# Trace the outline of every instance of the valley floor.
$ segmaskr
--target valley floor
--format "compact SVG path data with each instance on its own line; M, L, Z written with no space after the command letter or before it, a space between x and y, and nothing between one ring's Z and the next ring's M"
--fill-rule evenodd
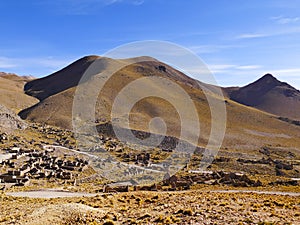
M183 186L178 186L177 191L169 191L172 185L165 186L157 191L133 191L132 186L129 192L119 193L102 193L107 181L97 174L93 167L89 165L73 170L69 179L60 179L63 177L52 176L48 178L31 176L28 186L17 186L9 188L4 192L0 192L0 224L42 225L92 224L90 225L105 224L221 224L291 224L300 225L300 191L299 187L300 161L299 149L269 146L245 152L229 149L222 149L210 168L211 173L201 174L194 172L202 158L196 154L192 157L189 170L179 171L178 176L178 184L183 183L192 190L180 191ZM0 146L3 151L18 146L23 150L33 149L37 150L36 154L43 154L42 159L53 159L56 165L61 160L66 163L73 163L80 164L87 159L78 157L79 153L74 150L74 140L70 132L48 127L37 126L25 135L17 135L6 138ZM10 196L8 192L20 192L37 190L43 188L48 196L47 189L60 189L57 198L29 198L33 195ZM113 145L109 149L123 162L122 156L129 154L130 148L118 145L116 141L110 138L103 141L103 146ZM14 170L19 169L26 161L28 165L29 156L24 156L17 159L13 159L1 167L0 172L5 174L12 169L10 163L14 163ZM166 153L156 149L151 156L153 162L159 162ZM136 167L140 160L135 160L137 155L132 154L127 161ZM49 145L56 150L46 153ZM89 156L89 154L80 153L80 155Z

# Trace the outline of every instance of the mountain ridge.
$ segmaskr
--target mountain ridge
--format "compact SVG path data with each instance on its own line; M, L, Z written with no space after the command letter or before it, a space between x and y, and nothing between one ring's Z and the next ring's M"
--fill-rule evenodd
M95 121L92 121L96 126L107 123L111 123L111 109L115 98L122 89L131 82L143 77L152 76L164 77L173 81L186 91L195 105L201 126L201 131L199 139L199 145L206 146L211 130L211 110L205 94L201 88L202 84L190 77L164 63L157 60L150 60L129 65L114 74L111 78L105 85L99 94L95 110ZM237 148L240 150L249 148L249 143L254 147L260 148L268 144L283 144L288 146L293 145L298 146L298 142L283 138L281 134L289 130L290 136L297 138L300 133L300 128L289 123L279 120L277 116L236 102L228 98L222 99L217 96L212 97L217 101L224 101L227 109L227 126L226 135L223 145L227 148ZM76 88L76 82L57 78L64 75L69 78L76 78L77 83L84 70L82 64L78 70L74 70L77 74L69 73L70 66L76 62L47 77L31 81L26 86L27 93L39 98L41 101L35 105L20 112L21 118L35 122L58 126L63 128L72 129L72 111L73 99ZM181 130L180 119L176 110L172 105L163 99L152 97L136 103L130 113L130 122L129 127L125 127L133 130L149 132L149 124L152 118L160 117L165 121L167 128L167 135L179 138ZM100 57L95 60L103 60L103 65L109 65L109 63L122 63L124 59L117 60ZM153 85L153 93L167 93L167 90L159 89ZM194 135L194 131L191 129L187 131L189 135ZM134 93L138 96L143 94L141 90ZM213 86L205 84L208 89L213 90ZM117 119L122 120L123 115L119 114ZM228 93L228 89L223 88L224 94ZM273 134L274 138L264 134ZM265 135L257 136L256 133ZM63 85L59 87L55 87L57 85ZM50 87L54 87L54 91ZM178 96L178 101L181 101Z
M138 61L139 58L144 59L143 64L144 66L153 66L165 74L162 75L195 88L201 89L201 86L213 92L214 88L220 88L212 85L202 83L194 79L187 76L183 73L174 69L163 63L153 58L145 56L128 59L112 59L95 55L88 55L90 56L85 56L75 61L69 65L54 73L44 77L36 79L29 77L23 77L10 73L0 73L0 78L4 78L12 81L25 82L24 90L27 95L42 101L51 96L67 91L67 90L77 86L84 73L91 64L97 60L103 60L105 65L116 62L120 63L128 61ZM300 91L293 87L288 83L279 81L276 77L268 73L257 80L249 84L242 87L221 87L225 96L234 101L247 106L253 107L271 114L289 118L296 120L300 120ZM23 119L27 118L26 113L35 108L34 104L33 107L27 107L20 114ZM150 71L144 71L143 66L139 66L137 73L146 73ZM167 66L169 70L165 70Z

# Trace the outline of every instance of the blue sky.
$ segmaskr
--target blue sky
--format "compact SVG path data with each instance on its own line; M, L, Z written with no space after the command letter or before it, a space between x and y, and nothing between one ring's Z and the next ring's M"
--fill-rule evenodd
M300 89L300 0L218 0L214 1L204 0L78 0L31 0L25 1L7 0L0 3L1 16L0 25L1 30L0 41L0 71L13 72L22 75L45 76L67 65L71 62L85 55L95 54L100 55L111 49L123 44L135 41L150 40L161 40L173 42L188 48L197 53L214 73L219 84L223 86L244 85L255 80L268 72Z

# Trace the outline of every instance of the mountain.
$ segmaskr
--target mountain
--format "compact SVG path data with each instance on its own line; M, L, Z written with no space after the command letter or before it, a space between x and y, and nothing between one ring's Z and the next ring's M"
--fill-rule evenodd
M16 74L0 72L0 104L17 113L21 110L29 107L37 103L38 101L35 97L29 96L25 94L23 89L24 89L24 84L34 79L31 77L25 77L16 75Z
M198 144L202 146L206 145L211 131L211 115L210 106L202 89L210 90L209 96L216 101L224 101L227 110L226 133L222 148L223 151L249 154L253 151L262 148L267 145L279 147L286 149L299 148L300 126L292 125L288 122L280 120L275 116L265 112L239 103L229 99L224 99L212 92L216 87L200 83L168 65L157 60L147 57L143 57L132 59L114 59L97 56L87 56L75 62L63 69L46 77L30 81L25 86L25 93L40 99L39 103L20 112L21 118L32 121L72 129L72 111L74 95L80 79L87 68L96 60L99 64L98 72L105 72L116 66L124 65L139 58L139 63L130 64L113 74L98 95L95 111L95 121L90 121L96 125L111 124L111 110L115 99L124 87L128 86L131 82L143 77L156 77L167 78L177 84L188 94L195 105L198 114L201 131ZM181 127L180 118L176 108L164 99L155 97L148 97L135 103L130 112L130 124L122 124L126 128L149 132L149 124L152 118L160 117L165 121L168 136L180 137ZM260 96L266 90L281 89L277 87L280 83L269 75L258 82L265 84L265 88L260 88L261 85L255 85L251 93ZM162 93L166 96L170 94L168 89L149 83L149 87L153 92L153 96L157 93ZM176 93L173 97L182 110L189 112L185 107L185 102ZM130 92L132 96L139 96L143 94L143 89L134 89ZM185 131L189 136L198 135L196 131L188 127ZM239 88L223 89L232 98L232 93L237 92ZM99 91L96 83L88 88ZM124 121L123 115L119 112L117 120ZM120 112L126 109L126 105L120 105ZM286 85L286 89L293 90L290 86ZM91 80L96 79L92 75Z
M226 88L224 89L230 99L245 105L253 107L279 116L286 117L297 120L300 120L300 91L296 89L288 84L280 81L270 74L267 74L258 80L246 86L239 88L235 87L231 88Z
M122 88L131 82L139 78L152 76L163 77L176 81L191 93L196 91L195 96L199 95L203 99L205 99L201 90L196 87L200 85L193 79L165 64L149 57L137 57L139 58L117 60L98 56L86 56L76 61L65 68L55 73L43 78L38 79L28 82L25 86L25 92L29 95L34 96L42 101L37 104L20 112L22 118L37 122L44 123L70 129L73 127L71 123L73 96L79 81L85 71L96 59L100 65L99 72L108 70L112 67L129 63L137 60L142 62L131 64L115 73L105 86L99 95L96 111L96 121L108 122L111 120L110 116L113 101ZM147 121L154 117L160 116L164 117L169 125L171 126L170 130L173 135L179 132L178 124L172 121L179 116L171 105L160 99L156 98L147 98L145 101L139 102L133 110L134 117L131 125L136 129L142 129ZM153 93L166 92L157 87L153 87ZM97 92L99 87L93 87ZM142 94L135 92L136 95Z

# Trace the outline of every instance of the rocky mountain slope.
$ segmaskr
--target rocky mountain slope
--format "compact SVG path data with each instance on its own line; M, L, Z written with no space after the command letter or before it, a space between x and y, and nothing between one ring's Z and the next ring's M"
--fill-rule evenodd
M266 75L254 82L246 86L240 88L236 87L230 88L225 88L224 90L231 99L242 104L256 108L279 116L286 117L297 120L300 120L300 91L288 84L280 81L270 74L266 74Z

